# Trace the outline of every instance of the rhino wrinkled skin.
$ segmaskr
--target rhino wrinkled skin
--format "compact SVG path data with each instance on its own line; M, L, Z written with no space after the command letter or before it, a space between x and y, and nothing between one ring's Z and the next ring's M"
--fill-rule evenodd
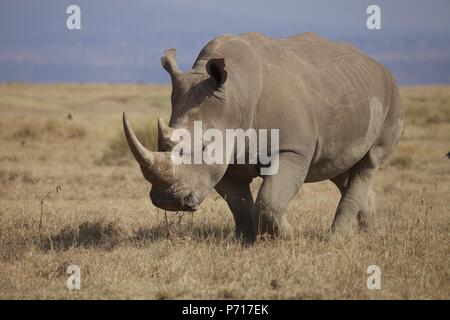
M152 183L150 198L155 205L166 210L196 210L201 202L213 188L225 199L235 219L237 237L250 241L263 234L282 237L292 237L292 231L285 214L288 205L303 183L331 180L339 189L341 197L330 231L337 235L359 230L372 230L375 226L375 194L372 188L373 177L379 167L390 155L400 139L403 128L404 118L401 100L394 78L386 68L349 44L327 40L314 33L306 33L282 39L274 39L259 33L245 33L240 35L224 34L210 41L201 51L191 70L183 73L176 65L175 49L167 49L160 61L172 78L172 112L168 127L159 119L158 124L158 152L147 151L137 140L124 113L124 130L130 147L146 179ZM174 165L170 159L170 152L177 141L171 141L171 131L176 128L192 129L194 120L202 120L204 128L216 128L222 131L229 128L279 129L279 170L277 174L264 177L255 201L250 190L250 181L259 175L259 165L216 164L212 165Z

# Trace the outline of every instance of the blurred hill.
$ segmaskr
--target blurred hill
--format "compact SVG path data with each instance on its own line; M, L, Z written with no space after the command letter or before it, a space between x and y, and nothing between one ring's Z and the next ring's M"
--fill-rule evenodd
M237 33L255 31L278 37L282 37L309 31L317 32L331 39L351 42L388 67L402 84L450 83L450 20L447 16L450 11L450 2L443 0L432 1L432 5L422 1L379 1L382 11L382 30L369 31L366 27L366 11L369 1L348 0L337 3L325 0L319 1L261 1L251 0L243 2L232 0L225 2L198 0L107 1L103 0L90 1L44 0L39 1L3 0L0 4L0 81L61 82L144 82L167 83L170 79L160 66L160 56L165 48L177 47L178 62L182 69L190 68L200 50L211 38L226 32ZM68 30L65 25L67 16L66 9L69 4L78 4L81 8L82 30Z

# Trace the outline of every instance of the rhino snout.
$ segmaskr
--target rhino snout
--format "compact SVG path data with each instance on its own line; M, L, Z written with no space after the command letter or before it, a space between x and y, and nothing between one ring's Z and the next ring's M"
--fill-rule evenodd
M150 198L153 204L158 207L164 210L173 211L196 211L198 208L201 202L198 196L191 192L189 192L186 196L186 192L184 195L168 190L160 190L152 188L150 194Z
M197 210L200 203L199 199L191 192L188 196L184 197L184 205L188 207L193 210Z

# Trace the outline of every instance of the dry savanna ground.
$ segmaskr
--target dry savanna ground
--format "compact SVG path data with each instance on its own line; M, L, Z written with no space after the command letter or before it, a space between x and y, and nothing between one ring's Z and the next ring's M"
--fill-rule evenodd
M140 136L148 146L154 145L154 130L157 115L169 116L170 88L165 86L133 85L34 85L11 83L0 86L0 298L76 299L81 298L146 298L155 299L206 298L378 299L450 299L450 160L444 157L450 149L450 87L443 86L402 88L407 117L403 139L388 163L380 170L375 182L379 228L377 234L360 234L350 238L328 240L324 236L332 220L338 200L338 190L329 182L305 185L289 206L289 218L295 230L295 238L291 241L262 240L251 246L243 246L233 239L233 219L224 201L214 191L195 214L165 213L152 205L148 197L149 187L129 153L122 136L121 113L127 111ZM79 265L81 272L81 290L71 290L66 288L66 268L72 264ZM367 289L367 267L374 264L381 268L381 290Z

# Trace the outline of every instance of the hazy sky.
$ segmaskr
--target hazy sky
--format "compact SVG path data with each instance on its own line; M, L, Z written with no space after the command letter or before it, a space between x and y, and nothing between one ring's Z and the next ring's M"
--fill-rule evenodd
M378 4L382 9L383 18L389 27L437 30L450 30L450 0L386 0L382 1L364 0L281 0L229 0L225 1L209 0L168 0L164 2L179 5L188 6L212 12L233 13L248 17L257 17L269 20L296 21L302 21L313 24L322 25L356 27L366 16L365 9L371 4Z
M348 0L136 0L0 0L0 81L150 81L165 82L169 80L159 64L159 58L165 48L176 47L179 64L185 68L189 67L202 47L215 36L227 32L236 33L255 31L278 37L313 31L332 39L349 41L390 66L406 82L417 82L450 81L450 66L446 68L450 49L448 42L450 31L450 0L388 0L384 1ZM66 7L74 3L81 7L81 30L73 31L66 29ZM367 8L371 3L381 6L381 20L382 30L373 31L366 28ZM421 74L411 74L411 67L419 63Z
M349 0L192 0L41 0L35 1L15 0L0 0L0 40L10 39L25 32L34 33L56 28L65 28L65 8L70 4L78 4L82 10L82 18L85 28L107 28L111 30L122 28L151 28L155 32L164 32L165 27L177 31L212 28L220 32L233 28L235 23L249 31L269 30L272 26L276 28L280 24L290 24L294 26L305 25L319 29L336 29L345 28L345 30L361 31L365 29L366 9L369 4L377 4L381 7L382 17L382 29L389 31L403 30L426 31L450 31L450 0L389 0L385 1ZM20 36L15 39L20 42Z

